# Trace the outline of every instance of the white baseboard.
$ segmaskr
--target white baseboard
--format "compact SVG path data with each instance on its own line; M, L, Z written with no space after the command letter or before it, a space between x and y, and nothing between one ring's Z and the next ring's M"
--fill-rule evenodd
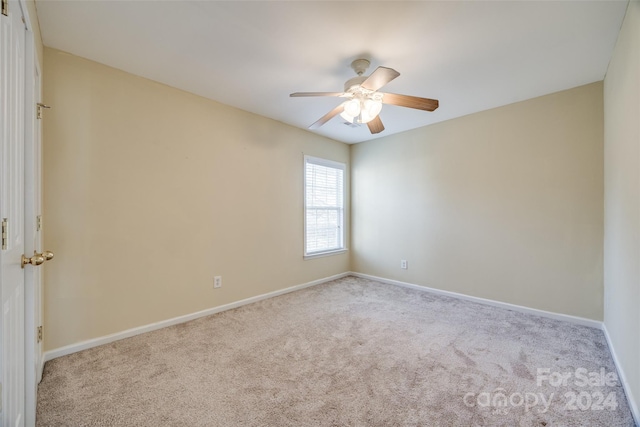
M37 371L37 374L36 381L38 385L42 380L43 374L46 355L47 354L43 354L40 360Z
M348 276L349 272L343 273L298 285L248 298L238 301L220 306L181 316L146 325L130 329L116 333L88 340L44 352L43 363L53 359L91 348L159 329L178 324L187 322L202 317L207 316L263 300L299 290Z
M605 336L634 418L636 425L640 426L640 413L633 397L624 373L619 362L613 345L606 327L603 322L580 317L546 311L517 305L428 287L400 281L354 272L343 273L245 299L235 302L143 326L66 346L52 350L46 351L41 359L38 375L41 380L45 362L63 356L87 349L163 328L232 309L263 300L324 283L351 275L388 284L419 290L466 300L474 302L553 319L570 322L576 324L601 329Z
M534 315L557 320L565 321L580 325L602 329L602 322L590 319L569 315L551 312L513 304L452 292L409 283L355 272L349 273L354 276L399 286L438 294L483 304Z
M630 388L625 374L623 369L619 362L616 352L605 324L602 324L602 329L606 338L614 363L618 372L618 376L621 382L629 404L634 419L637 426L640 426L640 412Z

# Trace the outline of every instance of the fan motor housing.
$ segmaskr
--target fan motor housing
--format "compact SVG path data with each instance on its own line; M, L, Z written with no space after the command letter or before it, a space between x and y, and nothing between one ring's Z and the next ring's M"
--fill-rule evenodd
M354 89L354 86L359 86L366 80L368 76L357 76L355 77L350 79L345 82L344 88L344 92L350 92L353 87Z

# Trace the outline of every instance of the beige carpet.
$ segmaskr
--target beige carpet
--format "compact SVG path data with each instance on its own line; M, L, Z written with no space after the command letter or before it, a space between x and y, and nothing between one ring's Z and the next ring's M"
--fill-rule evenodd
M409 289L350 277L200 319L49 361L38 393L37 426L538 426L634 426L621 384L612 377L615 370L602 331ZM593 382L584 385L583 376Z

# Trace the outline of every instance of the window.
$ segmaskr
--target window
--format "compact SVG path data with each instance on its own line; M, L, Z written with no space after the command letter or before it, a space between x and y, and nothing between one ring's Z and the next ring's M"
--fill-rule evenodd
M344 180L345 164L313 157L305 156L305 248L304 256L315 256L344 250Z

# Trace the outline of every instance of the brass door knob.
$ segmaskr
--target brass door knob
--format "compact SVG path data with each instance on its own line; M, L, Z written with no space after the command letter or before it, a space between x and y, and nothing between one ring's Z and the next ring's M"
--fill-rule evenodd
M34 252L34 256L28 258L24 255L22 255L22 259L21 264L22 268L29 264L36 266L41 264L45 262L45 257L40 254L38 254Z
M34 255L28 259L25 255L22 255L21 266L23 268L29 264L36 266L43 264L46 261L51 260L54 256L53 252L49 251L44 251L43 253L39 254L34 251Z

